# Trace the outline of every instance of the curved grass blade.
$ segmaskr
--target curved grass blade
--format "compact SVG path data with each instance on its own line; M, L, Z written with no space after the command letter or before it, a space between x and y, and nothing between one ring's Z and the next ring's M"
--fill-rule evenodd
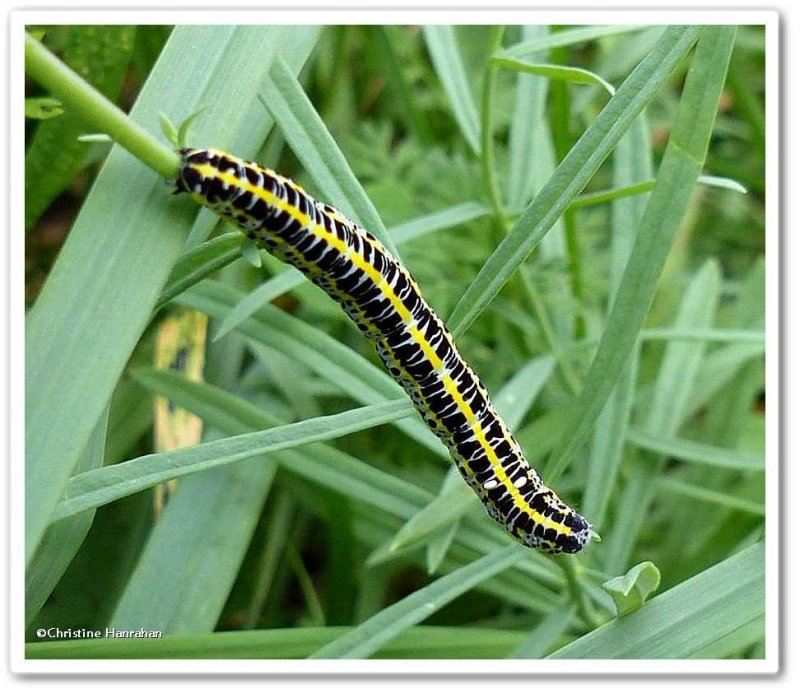
M613 97L615 90L613 86L597 74L582 68L544 63L531 63L508 56L501 53L492 56L491 63L494 67L506 69L511 71L525 73L564 81L575 84L599 86Z
M179 294L211 274L241 257L242 236L240 232L230 232L214 238L195 247L181 256L176 263L157 301L155 310L160 309Z

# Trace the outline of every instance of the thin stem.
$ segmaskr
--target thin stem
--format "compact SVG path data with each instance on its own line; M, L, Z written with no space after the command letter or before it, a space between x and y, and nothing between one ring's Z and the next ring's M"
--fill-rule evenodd
M492 119L492 104L497 72L490 59L487 64L483 87L481 102L481 161L485 186L489 194L496 222L502 226L504 231L508 230L503 209L501 194L494 163L494 151ZM501 46L505 26L493 26L491 30L489 41L489 52L490 56Z
M572 148L573 140L570 130L571 113L569 97L566 83L556 80L551 84L551 106L550 113L554 144L557 160L561 163ZM578 237L574 208L568 207L564 210L563 219L568 258L568 265L572 292L578 306L583 306L584 293L581 268L581 249ZM555 64L567 64L567 48L558 47L551 50L551 61ZM579 311L575 317L574 334L577 340L585 337L586 331L583 317Z
M33 37L26 33L25 48L26 73L57 97L65 106L88 125L106 134L145 164L166 178L174 178L179 168L179 159L176 153L160 142L55 56Z
M560 375L564 384L574 396L580 391L580 380L569 362L564 356L563 350L559 346L545 303L526 265L521 266L523 284L534 311L534 316L542 336L554 358Z
M582 566L577 558L567 555L556 555L554 558L563 571L572 601L576 608L578 615L590 629L596 628L601 625L601 620L592 606L585 592L581 587L578 573L582 570Z

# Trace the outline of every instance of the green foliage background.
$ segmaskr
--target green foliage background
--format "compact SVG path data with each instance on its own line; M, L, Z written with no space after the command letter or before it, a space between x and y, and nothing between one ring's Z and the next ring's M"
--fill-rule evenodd
M159 111L178 122L200 107L190 143L225 148L278 169L392 242L486 384L533 462L564 499L581 509L604 539L577 556L557 561L516 547L488 518L366 344L335 303L272 258L258 270L240 258L238 233L169 194L163 180L123 150L75 140L93 127L70 113L29 125L26 162L27 288L27 639L30 658L265 658L336 657L469 658L764 658L765 381L764 364L764 33L762 28L566 27L102 27L47 27L43 41L108 97L120 103L143 128L157 134ZM176 306L195 307L211 316L204 384L152 369L154 326ZM170 455L152 451L153 393L164 394L205 421L204 444ZM164 639L40 640L37 627L162 630ZM188 473L158 520L152 511L153 484ZM645 563L604 590L603 583ZM30 97L45 94L31 81Z

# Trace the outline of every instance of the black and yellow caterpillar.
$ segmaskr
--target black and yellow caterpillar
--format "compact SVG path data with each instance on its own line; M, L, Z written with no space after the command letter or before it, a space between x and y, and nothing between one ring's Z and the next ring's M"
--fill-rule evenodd
M422 296L416 281L376 238L330 206L312 198L300 186L273 171L214 149L180 149L181 165L174 192L190 194L194 200L238 225L250 239L301 271L339 303L363 333L374 342L382 363L410 396L425 422L448 448L463 477L480 498L490 515L522 544L550 553L578 553L594 535L588 522L545 485L494 408L482 382L458 352L450 332Z

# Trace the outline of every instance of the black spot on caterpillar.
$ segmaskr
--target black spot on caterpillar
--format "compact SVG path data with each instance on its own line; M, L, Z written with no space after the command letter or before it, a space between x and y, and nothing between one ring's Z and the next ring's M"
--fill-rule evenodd
M248 237L300 271L332 297L374 343L381 361L410 397L426 423L449 450L462 476L477 494L490 515L522 544L550 553L578 553L594 534L586 520L549 489L526 459L520 447L496 411L482 382L460 355L447 328L423 298L415 280L375 237L330 206L314 199L295 183L268 169L217 150L180 149L182 164L175 186L175 193L189 193L194 200L238 225Z

